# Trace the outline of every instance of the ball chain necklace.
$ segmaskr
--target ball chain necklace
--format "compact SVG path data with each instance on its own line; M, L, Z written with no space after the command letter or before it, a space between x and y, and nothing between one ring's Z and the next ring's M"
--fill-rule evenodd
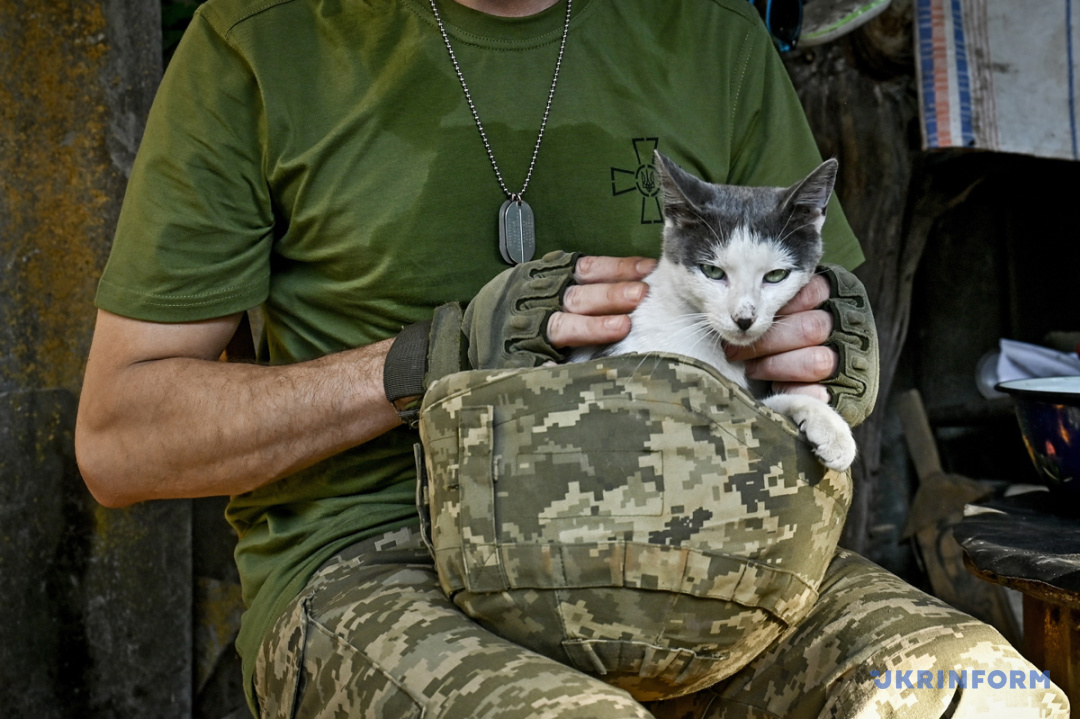
M480 135L499 184L508 199L502 205L498 214L500 252L504 260L511 265L529 261L535 253L535 218L532 210L522 197L531 179L546 126L559 75L571 18L571 0L567 0L566 15L554 73L539 131L528 169L521 190L515 193L508 188L496 162L492 148L484 129L442 20L434 0L429 0L436 21Z

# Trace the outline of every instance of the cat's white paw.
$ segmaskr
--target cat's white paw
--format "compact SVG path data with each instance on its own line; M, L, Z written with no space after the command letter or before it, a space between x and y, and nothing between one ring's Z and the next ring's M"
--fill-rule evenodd
M763 400L764 404L792 419L800 428L814 448L814 452L826 467L839 471L846 470L854 461L857 450L850 426L826 403L810 396L780 393L769 397Z

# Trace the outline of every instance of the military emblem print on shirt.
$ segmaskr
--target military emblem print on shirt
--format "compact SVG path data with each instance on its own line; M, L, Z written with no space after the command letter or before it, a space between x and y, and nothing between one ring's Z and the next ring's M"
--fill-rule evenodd
M660 182L653 164L653 152L657 149L659 142L658 138L637 138L632 140L633 147L637 162L636 169L630 169L611 167L612 196L618 196L636 192L632 197L640 197L640 224L654 224L663 222L660 193Z

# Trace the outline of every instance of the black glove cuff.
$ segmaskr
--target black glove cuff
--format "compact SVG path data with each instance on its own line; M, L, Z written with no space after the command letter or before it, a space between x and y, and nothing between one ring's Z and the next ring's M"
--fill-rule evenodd
M427 372L429 341L429 337L432 321L428 320L406 326L395 339L388 352L384 361L384 373L383 382L385 395L405 424L412 425L419 419L419 399L424 393L424 379ZM416 399L403 404L399 401L407 398Z
M462 330L462 310L458 303L452 302L437 307L431 320L414 323L403 328L391 346L384 361L384 392L387 399L394 407L402 421L411 428L417 429L422 401L427 388L436 380L446 375L468 369L466 354L467 347Z

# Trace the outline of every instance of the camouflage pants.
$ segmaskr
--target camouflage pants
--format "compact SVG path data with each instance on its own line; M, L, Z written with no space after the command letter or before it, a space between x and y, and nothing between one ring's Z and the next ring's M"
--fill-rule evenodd
M394 719L511 719L576 718L737 719L784 717L1068 717L1068 701L1057 686L1033 679L1040 675L995 630L922 593L859 556L839 549L825 576L818 601L806 619L782 635L737 674L706 690L674 700L639 704L622 691L491 634L458 611L440 589L432 561L415 531L405 528L356 545L331 560L315 576L266 638L257 657L255 684L262 717L364 717ZM992 673L1009 679L1001 689L988 681ZM956 688L960 675L948 673L964 671L969 688Z

